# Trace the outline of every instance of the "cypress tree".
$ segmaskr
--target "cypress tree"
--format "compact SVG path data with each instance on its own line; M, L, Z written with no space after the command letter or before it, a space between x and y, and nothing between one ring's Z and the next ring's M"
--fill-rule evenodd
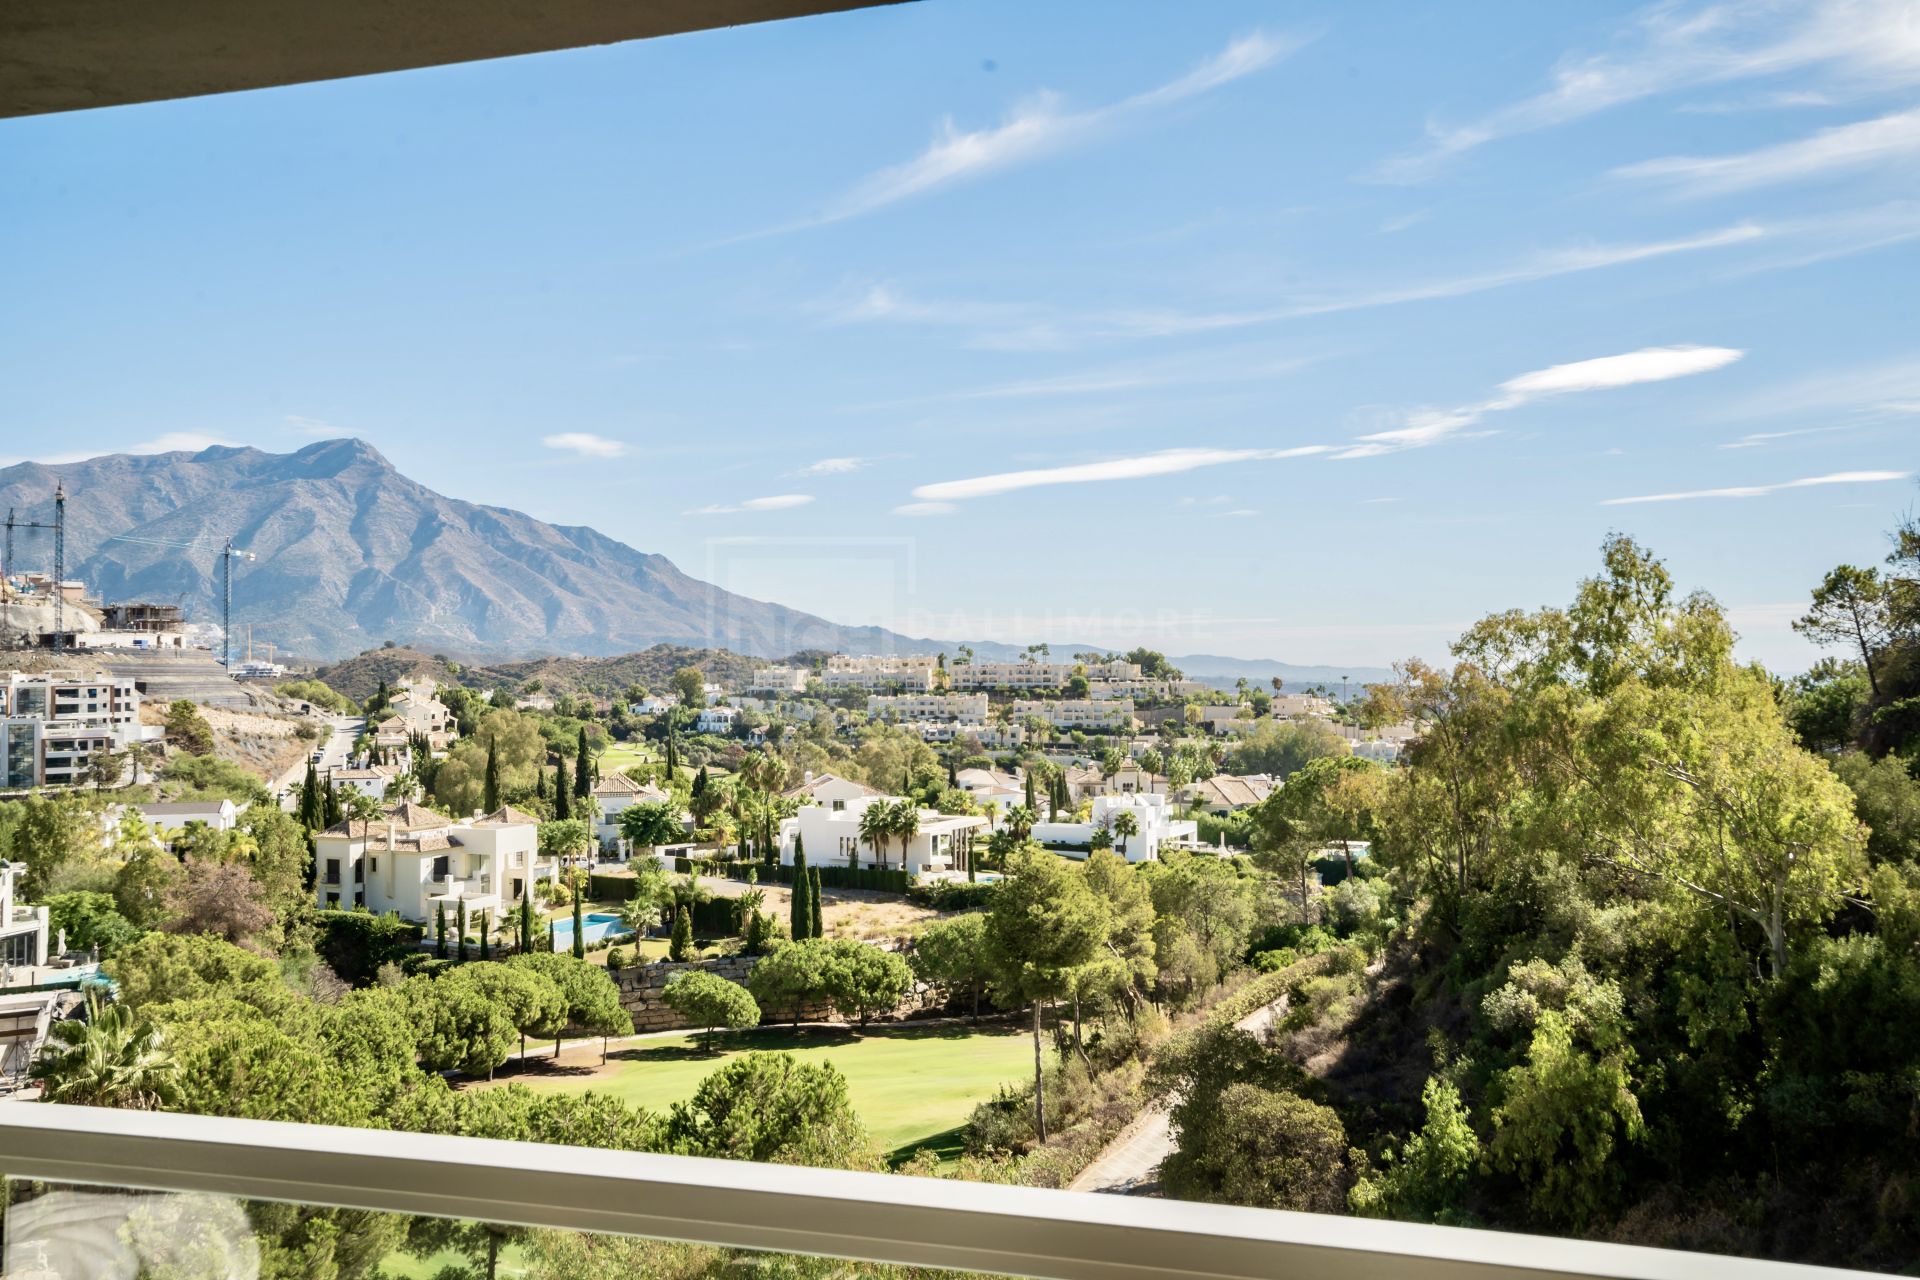
M305 829L310 832L319 827L320 811L320 787L316 767L310 759L302 787L299 809L299 819Z
M691 919L692 913L690 908L680 910L676 916L670 941L669 960L676 962L684 962L694 958L694 948Z
M545 771L541 769L536 769L536 797L543 802L547 797L547 783Z
M322 817L323 828L330 828L340 823L343 817L340 799L333 782L332 774L328 773L324 783Z
M591 795L593 782L592 775L592 759L590 752L586 727L583 724L579 731L576 760L576 773L574 781L574 795L583 800Z
M677 761L674 736L670 720L666 736L665 765L666 775L664 781L669 787L677 775Z
M557 936L555 927L553 922L549 919L547 931L547 949L549 953L557 952Z
M554 783L554 815L556 820L564 820L570 818L570 791L568 775L565 758L556 759Z
M790 934L795 942L804 940L811 936L811 909L808 902L811 888L811 882L804 851L796 847L790 906Z
M584 933L582 900L583 894L577 887L573 897L572 910L573 926L571 954L577 959L584 959L586 952Z
M1033 770L1030 766L1026 771L1025 782L1025 806L1030 810L1037 812L1036 795Z
M697 800L703 795L709 784L709 776L707 767L704 763L694 778L691 788L691 797Z
M467 937L466 931L467 919L464 898L457 903L456 922L457 950L457 958L462 964L468 960Z
M436 958L444 960L447 956L446 941L446 923L444 901L436 904L436 941L435 950Z
M530 953L533 948L533 930L531 900L531 892L522 897L519 909L519 948L522 953Z
M501 801L497 754L497 739L490 739L484 775L483 796L483 806L486 812L493 813L501 807Z
M949 788L958 789L957 770L954 757L950 755L948 761L948 784Z
M478 959L484 962L491 959L490 938L492 922L489 916L480 916Z
M819 871L818 867L809 870L809 912L810 916L809 925L810 931L809 936L813 938L824 938Z

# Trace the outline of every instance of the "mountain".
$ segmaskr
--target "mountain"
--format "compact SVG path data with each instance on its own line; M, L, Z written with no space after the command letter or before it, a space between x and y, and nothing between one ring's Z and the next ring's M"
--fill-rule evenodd
M881 653L927 647L881 628L842 626L790 608L743 597L688 576L663 556L639 552L588 527L553 525L514 511L447 498L407 478L364 441L340 438L283 455L230 447L150 455L109 455L55 467L29 462L0 470L0 506L19 508L21 519L48 519L56 478L67 490L66 571L104 600L181 601L194 621L218 623L221 579L217 549L227 537L252 555L233 566L236 644L250 623L255 642L272 641L283 651L319 660L359 653L373 641L394 639L424 650L464 655L619 654L663 644L724 648L765 658L809 648ZM52 567L48 539L18 532L15 572ZM117 534L149 541L113 541Z

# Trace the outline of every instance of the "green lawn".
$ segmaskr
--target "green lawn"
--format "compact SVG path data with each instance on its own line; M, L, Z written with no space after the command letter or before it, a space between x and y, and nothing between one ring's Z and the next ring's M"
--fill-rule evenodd
M633 765L656 763L660 758L657 750L649 744L630 742L612 742L596 758L601 775L622 771Z
M990 1097L1001 1084L1021 1078L1032 1071L1032 1041L1026 1034L1001 1028L880 1028L858 1036L843 1032L769 1028L717 1036L720 1051L709 1055L698 1048L698 1035L639 1041L613 1053L614 1074L591 1080L525 1078L529 1087L579 1091L593 1089L657 1111L691 1096L701 1080L733 1055L748 1050L789 1050L804 1060L830 1062L847 1078L852 1104L878 1145L899 1155L922 1144L949 1155L953 1130L963 1124L974 1105Z

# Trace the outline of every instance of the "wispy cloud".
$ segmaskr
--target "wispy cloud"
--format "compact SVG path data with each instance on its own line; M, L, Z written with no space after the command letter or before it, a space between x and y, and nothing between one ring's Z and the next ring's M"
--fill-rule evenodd
M1282 449L1241 449L1187 448L1166 450L1144 455L1111 458L1093 462L1001 473L921 485L912 491L915 498L930 502L951 502L993 496L1038 487L1127 480L1182 473L1204 468L1250 461L1277 460L1329 453L1330 446L1309 445Z
M926 149L914 158L873 173L833 200L817 215L755 235L773 234L860 217L898 202L1002 169L1031 161L1094 138L1125 120L1209 92L1274 64L1305 44L1305 38L1256 32L1232 40L1222 51L1166 84L1102 106L1077 111L1064 109L1060 94L1041 92L1016 105L999 125L964 131L947 117Z
M1733 450L1762 447L1775 441L1803 436L1827 434L1852 429L1850 425L1839 425L1770 432L1752 433L1717 446L1720 450Z
M1272 307L1233 311L1199 312L1160 308L1123 308L1074 313L1018 304L919 300L890 285L871 286L856 299L822 308L829 320L840 323L889 322L976 330L971 345L997 349L1050 350L1076 346L1091 341L1176 336L1220 331L1339 313L1445 299L1689 253L1723 249L1765 239L1769 231L1754 223L1741 223L1699 234L1658 241L1574 246L1534 255L1488 271L1438 278L1406 285L1304 295Z
M714 504L690 510L685 514L700 516L762 512L789 509L806 505L814 502L814 496L805 494L784 494L758 497L731 504Z
M1406 230L1428 219L1431 213L1425 209L1385 219L1377 228L1380 234L1395 234Z
M1682 104L1675 109L1682 114L1713 115L1728 115L1752 112L1829 107L1835 105L1835 99L1827 93L1809 90L1792 91L1783 90L1772 92L1706 102Z
M1728 499L1760 497L1787 490L1822 486L1887 482L1907 479L1912 473L1904 471L1852 471L1758 485L1737 486L1626 497L1604 500L1601 505L1614 506L1708 499Z
M1671 380L1720 369L1741 359L1745 352L1734 348L1699 346L1650 347L1623 354L1561 364L1517 376L1500 384L1496 395L1482 402L1445 409L1421 409L1409 415L1404 426L1359 436L1361 442L1336 454L1339 459L1363 458L1432 445L1478 424L1490 413L1508 411L1547 397Z
M212 447L242 447L237 442L212 434L193 432L169 432L149 440L114 448L96 448L32 456L0 457L0 466L10 466L25 462L32 462L50 466L74 464L110 453L144 456L177 452L196 453Z
M567 432L543 436L542 442L547 448L562 452L569 452L583 458L610 459L622 456L627 452L627 445L622 442L590 433L580 432Z
M892 508L892 514L913 517L927 517L949 515L957 512L959 508L955 503L940 501L928 501L902 504Z
M1373 176L1388 182L1417 182L1429 178L1456 157L1500 139L1567 124L1605 110L1675 91L1819 67L1834 72L1839 81L1830 90L1909 84L1920 71L1920 24L1914 23L1910 0L1728 0L1693 8L1665 2L1643 10L1617 40L1616 52L1564 56L1543 91L1456 126L1429 122L1425 143L1384 163Z
M1800 139L1738 154L1713 157L1674 156L1645 161L1614 169L1612 176L1628 179L1646 179L1672 183L1685 194L1700 195L1726 193L1892 163L1903 163L1920 150L1920 107L1906 111L1832 127Z
M858 471L869 465L869 459L855 456L823 458L800 469L797 474L803 476L843 475Z

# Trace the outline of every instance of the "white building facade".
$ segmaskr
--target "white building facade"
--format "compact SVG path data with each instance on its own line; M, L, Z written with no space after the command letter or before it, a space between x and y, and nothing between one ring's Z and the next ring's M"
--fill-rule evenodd
M444 906L450 926L463 906L468 920L504 919L540 880L556 880L559 871L555 861L538 857L538 819L509 807L459 822L407 801L368 821L344 821L315 836L315 902L322 909L349 909L359 905L376 914L392 911L413 922L429 926Z

